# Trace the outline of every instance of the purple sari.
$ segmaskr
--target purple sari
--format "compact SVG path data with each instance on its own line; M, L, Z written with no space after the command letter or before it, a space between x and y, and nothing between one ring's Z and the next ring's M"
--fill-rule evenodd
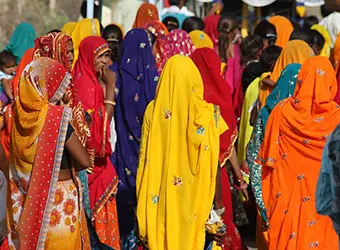
M115 152L112 158L112 162L116 169L119 179L117 199L117 203L120 231L121 236L129 234L133 229L135 223L134 216L134 210L136 206L136 176L138 164L140 140L141 140L141 129L145 110L147 106L154 98L159 77L154 56L153 56L149 34L143 29L132 29L126 36L124 40L121 61L119 66L116 87L116 95L115 122L117 134L118 135Z

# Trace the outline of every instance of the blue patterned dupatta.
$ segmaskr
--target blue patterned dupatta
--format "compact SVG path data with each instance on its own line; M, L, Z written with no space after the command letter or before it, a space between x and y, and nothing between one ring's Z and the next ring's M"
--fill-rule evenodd
M129 235L133 229L135 221L134 218L134 212L136 205L136 177L139 154L139 149L141 137L141 129L145 110L150 101L154 100L157 85L159 77L154 56L152 52L151 38L148 32L143 29L132 29L126 36L124 40L121 61L118 68L119 75L116 84L116 93L115 124L118 137L115 152L111 158L112 162L115 167L120 180L118 188L117 203L119 219L120 231L122 237Z
M264 137L266 126L267 121L271 112L274 108L280 101L293 95L295 89L297 76L299 71L301 67L301 64L289 64L282 72L280 77L277 82L276 86L266 100L266 104L261 110L258 115L254 128L251 139L248 145L246 155L246 161L248 165L250 172L250 180L254 194L256 203L259 209L264 225L268 225L268 219L266 213L266 209L264 205L262 194L262 170L261 166L254 161L258 158L258 153L261 147Z

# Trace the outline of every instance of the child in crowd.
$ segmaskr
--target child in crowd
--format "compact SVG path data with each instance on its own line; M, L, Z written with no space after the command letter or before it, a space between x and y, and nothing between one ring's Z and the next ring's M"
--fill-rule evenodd
M16 59L14 55L10 52L5 50L1 52L0 53L0 83L1 81L0 90L0 107L1 109L9 103L9 101L13 100L13 96L9 81L11 79L12 79L15 74L16 68L17 67L16 63Z
M270 79L271 73L273 70L276 62L281 53L282 49L281 47L274 45L272 45L265 49L262 53L261 58L260 56L260 61L262 65L264 73L261 75L260 86L259 97L261 108L265 103L265 101L267 97L275 86L275 82L271 81Z

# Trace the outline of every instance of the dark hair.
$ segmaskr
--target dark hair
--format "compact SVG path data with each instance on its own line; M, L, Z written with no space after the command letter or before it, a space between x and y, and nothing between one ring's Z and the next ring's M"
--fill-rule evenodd
M268 44L270 45L274 45L276 41L277 37L277 34L276 27L271 23L266 20L262 20L262 21L258 23L254 31L254 35L258 35L259 36L263 39L268 39Z
M86 18L87 10L87 2L86 0L82 2L80 9L81 16L84 18ZM99 19L99 6L94 3L94 14L93 18L95 18Z
M201 18L194 16L186 18L182 24L182 30L186 31L188 33L195 30L199 30L203 31L205 29L205 25L203 20Z
M292 32L290 36L289 41L296 40L300 40L304 41L310 46L312 46L314 42L313 34L312 34L311 30L302 28L298 29L296 29Z
M167 16L169 17L164 18L162 22L167 28L170 33L172 30L179 29L179 22L177 18L172 16Z
M263 49L263 42L261 38L259 36L255 35L248 35L242 42L240 47L242 54L241 52L241 57L240 62L242 66L246 66L246 65L249 61L256 60L257 60L258 52Z
M121 50L123 38L123 34L121 29L116 25L112 24L106 26L103 31L102 33L102 37L107 41L111 50L111 58L113 62L115 62L119 61L120 57Z
M314 41L312 47L316 55L320 54L321 51L325 44L325 39L322 35L322 34L315 30L311 30L311 32L313 35Z
M182 2L181 0L169 0L169 5L171 6L175 5L176 6L180 6Z
M230 42L229 39L229 34L238 28L239 23L235 15L230 14L228 13L224 13L226 14L222 14L219 20L218 25L218 42L219 46L218 49L219 55L223 63L227 61L227 50Z
M10 51L4 50L0 52L0 66L4 66L9 64L12 63L16 64L16 58Z
M269 72L273 71L273 69L277 60L281 53L282 49L281 47L274 45L272 45L263 50L262 55L261 53L260 61L263 67L264 71L265 72Z
M309 29L314 25L319 23L319 21L317 17L315 16L308 16L304 18L303 21L303 28L308 29Z
M328 5L325 4L321 6L321 13L323 17L325 17L329 15L333 12L332 9L328 9L326 6Z
M49 31L48 30L47 34L54 33L61 33L62 31L58 29L53 29Z

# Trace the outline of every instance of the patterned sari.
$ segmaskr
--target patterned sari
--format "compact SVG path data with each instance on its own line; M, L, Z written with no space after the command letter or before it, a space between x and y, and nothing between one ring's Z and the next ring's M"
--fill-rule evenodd
M9 240L10 246L16 249L58 249L62 246L66 249L90 249L89 240L85 217L81 205L81 198L76 180L58 181L61 162L63 155L67 129L71 118L71 109L56 105L63 97L71 81L71 76L61 64L49 58L40 58L27 65L22 74L19 86L19 96L14 107L14 120L12 129L10 161L10 186L11 202L9 211L10 225Z
M232 250L241 249L241 239L238 231L233 222L233 213L229 179L226 168L226 162L231 156L234 144L237 138L238 132L236 124L236 119L232 111L233 109L231 92L228 83L224 81L220 74L220 66L221 62L219 56L212 49L206 48L202 48L200 49L196 49L192 56L192 59L201 73L204 85L204 100L219 106L221 111L221 115L228 125L229 129L220 135L220 144L219 165L224 168L221 171L222 193L222 202L226 209L223 219L227 227L227 233L226 237L227 241L224 249L228 249Z
M153 54L155 58L156 62L157 69L159 69L160 69L161 64L163 59L164 52L166 41L166 37L169 33L167 29L163 23L159 21L153 20L154 21L149 21L142 27L145 29L155 36L156 40L153 46ZM159 73L161 73L161 71L159 70Z
M168 59L175 55L179 54L185 56L189 56L194 52L195 48L190 37L188 33L182 30L174 30L169 33L169 34L166 39L166 43L164 48L164 52L161 65L160 64L159 72L162 72L162 70L164 66Z
M322 152L327 138L340 122L340 108L333 100L337 90L337 84L333 67L326 57L317 56L309 59L304 62L297 77L296 86L293 96L282 101L273 109L266 125L266 130L264 140L260 150L257 162L262 165L262 182L263 198L269 220L268 239L268 249L306 249L310 248L329 249L338 249L338 237L333 228L330 218L317 214L315 198L317 181L321 166Z
M109 140L110 136L110 126L104 104L104 93L96 74L94 63L95 58L109 50L108 44L103 38L95 36L91 36L84 39L81 43L79 49L79 57L74 67L73 74L75 89L84 108L91 116L90 136L87 138L86 147L90 155L92 168L89 170L88 181L90 201L91 217L92 222L101 242L106 244L115 249L120 249L118 222L117 218L115 194L117 192L118 178L114 168L110 160L112 153L111 145Z
M119 68L120 77L118 79L116 85L116 101L115 116L116 130L119 135L115 152L112 159L118 175L119 181L117 199L117 204L119 219L120 233L123 245L127 245L125 249L131 249L136 242L130 237L131 233L134 229L135 223L136 195L136 181L141 135L141 129L145 110L150 101L154 99L157 85L159 77L152 51L148 32L142 29L134 29L127 33L123 45L123 49L121 61Z
M155 5L147 3L143 3L139 8L136 14L136 17L133 26L133 28L141 28L149 21L156 20L154 21L159 21L159 16L157 8Z

